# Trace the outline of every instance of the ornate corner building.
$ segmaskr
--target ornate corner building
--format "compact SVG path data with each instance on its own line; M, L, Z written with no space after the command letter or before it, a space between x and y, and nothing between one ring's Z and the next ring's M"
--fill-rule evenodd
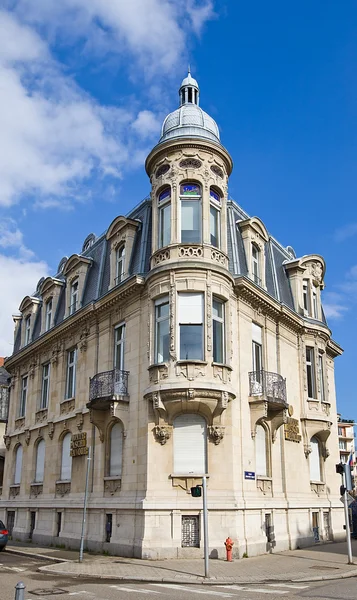
M284 248L270 235L261 219L249 216L227 194L233 159L221 144L217 123L199 107L199 86L189 73L179 89L180 105L163 123L161 138L146 159L146 170L151 182L151 195L126 216L117 216L103 236L88 235L80 253L61 259L56 275L39 281L34 295L25 297L16 316L14 353L5 363L12 377L6 444L5 476L0 503L0 518L11 523L15 538L79 547L87 458L91 451L86 538L87 548L128 556L157 558L202 556L201 501L190 496L191 486L201 483L202 474L208 474L209 541L212 554L222 556L226 536L234 538L237 557L312 544L317 530L320 540L337 539L343 535L343 517L335 465L339 458L334 373L334 359L342 350L332 339L320 302L326 264L319 254L297 258L292 247Z

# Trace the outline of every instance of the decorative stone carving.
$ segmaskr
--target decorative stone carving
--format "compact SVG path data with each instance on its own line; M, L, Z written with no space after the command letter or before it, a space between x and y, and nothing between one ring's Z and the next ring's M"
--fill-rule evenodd
M47 419L48 412L47 408L45 409L41 409L35 413L35 422L37 423L41 423L46 421Z
M25 441L27 446L29 445L31 437L31 431L28 429L26 429L25 432Z
M79 348L81 352L85 352L87 350L88 342L88 338L90 331L90 327L87 325L85 325L82 330L80 334L79 347Z
M154 264L155 266L161 263L170 259L170 250L168 249L166 249L155 254L154 257Z
M10 485L9 490L9 498L14 498L20 494L20 485Z
M225 426L209 426L208 429L208 433L211 440L215 445L218 445L224 437L225 430Z
M206 363L199 363L192 361L187 362L181 361L176 365L176 374L178 377L183 376L189 381L194 381L195 378L200 377L205 377L206 371Z
M308 458L312 451L311 445L309 444L304 444L304 453L306 458Z
M231 374L232 368L226 365L213 364L213 374L214 378L218 379L223 383L227 383L231 381Z
M33 483L30 487L30 498L36 498L43 493L43 484L37 483Z
M202 477L186 476L171 476L172 480L172 486L175 487L179 487L185 491L189 494L190 494L191 487L193 487L197 485L202 485Z
M189 400L193 400L195 397L195 389L191 388L187 390L187 399Z
M51 440L52 440L54 435L54 431L55 427L53 422L48 422L48 435Z
M197 169L201 167L202 165L201 161L197 160L199 159L190 158L186 158L186 159L181 160L179 164L179 167L184 169L186 168Z
M8 450L10 449L11 441L11 437L8 435L4 435L3 437L6 449Z
M162 364L149 367L149 377L150 383L156 384L158 383L162 380L164 380L168 378L168 368L166 364L162 362Z
M256 486L258 490L260 490L263 494L264 495L272 495L272 480L271 478L261 477L257 476L256 482Z
M178 256L186 258L184 257L192 258L196 257L199 258L203 257L203 251L202 247L198 246L197 247L187 246L180 246L178 250Z
M321 264L317 262L313 262L310 266L310 271L315 283L319 285L322 283L323 269L322 265Z
M325 443L322 447L321 452L322 458L323 456L324 462L330 455L330 451L326 446L326 444Z
M325 485L324 483L314 482L310 482L310 485L311 491L315 492L319 498L325 491Z
M107 477L109 478L104 478L104 492L106 496L110 495L111 496L115 495L121 488L121 479L119 478L111 478Z
M216 249L212 249L211 252L211 260L217 262L221 265L225 267L227 266L227 260L226 256L223 253Z
M160 165L156 171L155 176L157 178L163 175L169 171L170 167L170 165L168 164L162 164L161 167Z
M61 402L60 409L60 415L67 414L73 411L75 407L75 400L76 399L72 398Z
M219 177L223 179L224 175L223 171L220 167L216 165L212 165L210 168L213 173Z
M164 445L170 439L171 433L169 430L169 428L165 426L160 426L158 425L154 427L154 433L157 440L161 445Z
M60 482L56 482L56 496L60 496L63 497L71 492L71 482L64 482L58 481Z
M25 417L20 417L16 419L15 420L15 429L22 429L24 427L25 423Z

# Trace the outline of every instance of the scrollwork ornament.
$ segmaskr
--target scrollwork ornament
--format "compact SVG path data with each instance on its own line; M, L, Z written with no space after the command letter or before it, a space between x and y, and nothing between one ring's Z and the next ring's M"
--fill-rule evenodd
M26 429L25 432L25 441L27 446L29 445L31 437L31 431L28 429Z
M48 422L48 435L51 440L52 440L54 435L54 431L55 427L53 422Z

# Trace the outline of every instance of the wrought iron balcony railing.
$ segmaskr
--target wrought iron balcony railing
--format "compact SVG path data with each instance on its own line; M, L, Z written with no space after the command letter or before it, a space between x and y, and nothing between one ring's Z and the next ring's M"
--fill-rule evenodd
M116 369L96 374L93 378L90 379L90 391L89 396L90 402L102 399L106 399L117 396L128 396L128 376L130 372L114 368Z
M249 395L252 397L262 397L272 402L281 403L287 403L286 384L286 380L279 374L262 370L249 372Z

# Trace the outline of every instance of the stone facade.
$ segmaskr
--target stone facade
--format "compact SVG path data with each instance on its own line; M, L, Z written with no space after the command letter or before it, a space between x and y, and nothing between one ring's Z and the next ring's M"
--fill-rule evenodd
M162 138L147 158L146 169L151 181L151 196L126 217L116 217L103 237L88 236L81 253L61 262L56 276L40 282L35 296L24 298L15 331L15 351L5 365L12 375L12 395L6 440L5 480L0 505L0 519L12 518L14 538L79 547L87 460L90 456L86 542L88 548L144 558L202 556L202 502L190 495L190 487L200 483L204 470L208 476L209 542L212 557L224 556L224 539L229 535L235 540L234 553L239 557L312 544L318 532L321 541L343 537L343 512L339 497L339 477L334 470L339 458L333 358L342 353L325 322L321 302L325 265L321 256L311 255L297 259L291 246L285 249L272 238L259 218L251 218L228 197L228 181L233 160L217 139L218 132L198 106L198 84L189 76L180 88L181 113L170 130L170 114L165 121Z

